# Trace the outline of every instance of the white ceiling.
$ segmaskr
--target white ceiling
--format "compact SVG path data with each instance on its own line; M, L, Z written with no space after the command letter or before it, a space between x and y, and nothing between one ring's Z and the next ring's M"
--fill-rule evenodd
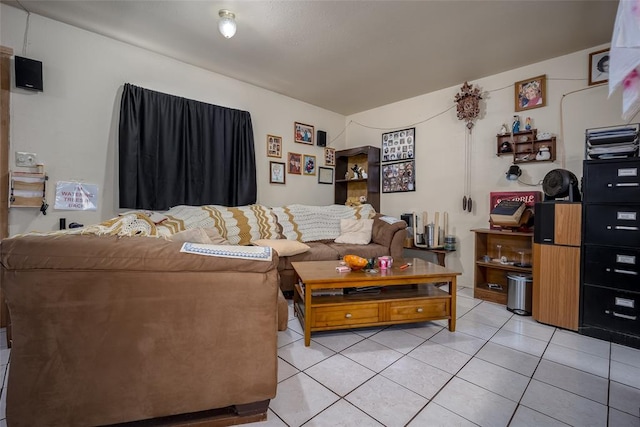
M470 81L558 56L610 42L618 1L503 0L384 1L205 1L101 0L41 1L19 0L29 11L156 52L339 113L347 115ZM217 30L218 10L226 7L237 15L238 31L232 39L224 39ZM21 7L16 1L0 0L15 7Z

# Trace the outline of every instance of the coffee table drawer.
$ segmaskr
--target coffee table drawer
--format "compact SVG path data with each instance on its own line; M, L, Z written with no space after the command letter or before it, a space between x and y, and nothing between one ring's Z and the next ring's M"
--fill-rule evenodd
M311 324L312 327L326 327L346 325L353 325L377 322L379 319L379 305L375 303L373 304L362 304L346 306L341 305L322 307L314 307L312 314L313 318Z
M429 319L446 317L450 315L450 299L446 298L440 299L430 299L390 302L389 315L391 321Z

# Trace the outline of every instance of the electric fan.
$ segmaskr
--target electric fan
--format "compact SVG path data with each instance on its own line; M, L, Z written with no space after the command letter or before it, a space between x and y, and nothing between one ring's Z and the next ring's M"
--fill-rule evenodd
M547 173L543 181L542 185L545 196L544 200L554 200L568 197L570 202L580 202L581 200L577 177L570 171L563 169L554 169Z

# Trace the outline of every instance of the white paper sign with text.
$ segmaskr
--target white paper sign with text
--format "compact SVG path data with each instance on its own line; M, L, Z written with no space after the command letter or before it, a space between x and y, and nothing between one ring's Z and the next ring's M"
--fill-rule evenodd
M98 186L94 184L89 184L77 182L58 181L56 185L56 192L54 208L64 210L80 210L97 211L98 190Z

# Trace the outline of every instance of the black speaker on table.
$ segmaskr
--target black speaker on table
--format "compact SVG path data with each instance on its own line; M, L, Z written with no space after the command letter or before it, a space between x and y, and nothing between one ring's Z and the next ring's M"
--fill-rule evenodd
M555 222L555 202L540 202L535 204L534 213L534 243L545 244L554 244Z
M324 131L318 130L317 133L317 146L324 147L326 146L326 132Z
M15 75L16 87L37 91L43 91L43 85L42 62L35 60L18 56L14 56L15 66Z

